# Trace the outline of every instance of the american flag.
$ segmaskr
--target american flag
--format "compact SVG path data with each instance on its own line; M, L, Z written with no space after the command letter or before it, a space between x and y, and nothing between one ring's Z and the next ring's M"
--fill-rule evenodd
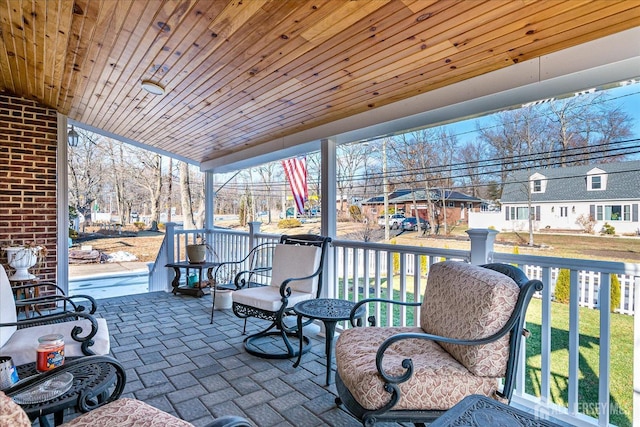
M299 214L304 214L304 204L308 197L307 179L306 162L306 158L290 158L292 159L283 160L282 162L285 173L290 185Z

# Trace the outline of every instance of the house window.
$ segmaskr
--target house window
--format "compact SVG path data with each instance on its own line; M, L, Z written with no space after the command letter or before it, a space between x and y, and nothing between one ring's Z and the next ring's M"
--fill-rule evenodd
M592 176L590 177L591 181L591 185L590 189L593 190L598 190L602 189L602 177L600 176Z
M568 217L568 207L560 207L560 217Z
M516 218L514 219L523 220L528 220L529 218L529 208L527 207L517 207L516 210Z
M534 193L538 193L542 192L542 180L538 179L533 181L533 191Z
M597 205L596 208L596 221L631 221L631 205Z

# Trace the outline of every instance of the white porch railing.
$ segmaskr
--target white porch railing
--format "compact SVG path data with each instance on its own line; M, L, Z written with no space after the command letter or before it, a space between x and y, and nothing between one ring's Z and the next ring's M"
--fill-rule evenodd
M326 273L330 279L325 289L327 296L357 301L369 297L393 298L404 301L421 300L429 266L436 262L452 259L479 264L485 262L503 262L517 265L524 269L528 277L541 279L546 286L540 297L542 307L540 336L529 338L540 341L541 357L539 396L530 394L525 390L526 360L526 348L522 348L521 363L513 402L529 407L542 416L550 415L573 425L609 425L611 412L622 409L614 402L610 402L611 345L610 340L611 327L610 298L611 275L618 275L622 291L619 312L633 315L635 307L640 307L640 264L508 254L493 252L493 241L495 234L487 230L470 230L471 240L469 250L453 250L338 240L333 241ZM559 269L568 269L570 273L569 334L569 363L567 383L568 391L567 406L561 406L552 402L551 383L559 378L551 369L552 342L551 311L552 295ZM167 228L167 243L162 247L167 256L157 259L180 261L184 245L196 234L207 234L218 259L240 259L252 247L262 242L278 240L278 235L259 234L259 226L252 226L250 233L227 230L176 230L172 227ZM590 378L580 379L579 306L595 309L605 307L599 313L598 402L580 401L578 392L581 381L590 381ZM400 307L396 310L384 310L377 303L369 315L375 315L380 325L414 326L419 318L419 309ZM632 408L636 408L636 422L640 414L640 362L633 367L633 403L631 409L626 408L625 417L632 424ZM150 285L150 290L168 290L171 279L158 263L149 275L157 275L157 286ZM634 336L628 338L634 342L632 361L640 355L640 316L634 316ZM597 412L597 419L584 414L588 411ZM341 327L349 327L345 321Z
M201 229L184 230L171 223L166 223L166 234L155 262L149 272L149 291L169 291L174 272L164 266L170 262L177 262L186 260L186 245L195 243L204 237L212 250L208 252L206 260L210 261L242 259L252 247L265 242L278 240L281 236L259 233L259 223L253 223L250 228L250 233L224 229L215 229L211 230Z

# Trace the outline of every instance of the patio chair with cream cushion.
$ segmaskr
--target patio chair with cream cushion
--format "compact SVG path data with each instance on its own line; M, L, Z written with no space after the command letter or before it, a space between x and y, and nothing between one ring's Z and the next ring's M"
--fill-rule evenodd
M12 289L4 267L0 266L0 355L12 356L15 366L35 362L39 336L62 334L65 344L65 357L73 357L97 354L102 356L110 352L110 339L106 320L93 316L96 309L95 300L89 296L79 295L70 297L62 294L60 288L52 284L38 284L18 286ZM30 295L29 290L35 287L46 287L56 289L57 293L52 295L15 300L13 290L18 289L27 289L26 296ZM17 320L17 307L37 307L43 305L54 308L43 314L32 309L30 318Z
M214 280L214 285L212 291L212 305L210 323L213 323L214 312L218 307L218 303L216 302L217 294L223 293L225 297L231 298L230 292L245 288L249 288L265 286L270 282L271 272L271 266L273 258L273 252L278 242L271 241L259 244L254 247L242 258L235 260L229 260L222 262L215 268L213 276ZM227 308L224 303L219 305L222 307Z
M352 311L373 301L393 303L408 306L420 306L419 327L355 327L342 332L336 344L336 385L339 396L336 403L341 403L365 425L370 426L379 421L388 421L422 423L433 421L468 395L478 394L509 402L513 391L527 306L533 294L544 287L541 281L528 279L519 268L503 264L492 264L477 266L461 262L447 261L430 266L422 303L396 302L378 299L362 300Z
M273 256L271 268L271 280L269 286L238 289L232 293L232 307L235 315L245 320L243 334L246 333L246 322L248 318L254 317L272 322L265 329L244 339L245 349L251 354L267 358L290 358L298 354L289 341L289 336L296 336L298 331L294 320L289 326L284 319L292 313L293 306L300 301L320 297L323 281L323 267L327 249L331 238L308 234L281 236L280 242L273 250ZM274 335L281 337L284 347L278 349L272 348L266 349L261 346L262 339ZM240 274L251 275L252 271L245 271ZM235 283L243 283L241 278ZM310 347L305 345L303 352Z

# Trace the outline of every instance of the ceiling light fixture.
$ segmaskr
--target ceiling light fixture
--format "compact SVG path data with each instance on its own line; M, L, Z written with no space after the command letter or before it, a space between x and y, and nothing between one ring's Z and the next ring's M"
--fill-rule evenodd
M74 130L74 126L72 125L71 124L71 128L68 132L68 143L70 147L77 147L79 142L80 136L77 131Z
M157 95L164 95L165 93L165 88L158 83L148 80L143 80L141 83L141 87L146 91L152 94Z

